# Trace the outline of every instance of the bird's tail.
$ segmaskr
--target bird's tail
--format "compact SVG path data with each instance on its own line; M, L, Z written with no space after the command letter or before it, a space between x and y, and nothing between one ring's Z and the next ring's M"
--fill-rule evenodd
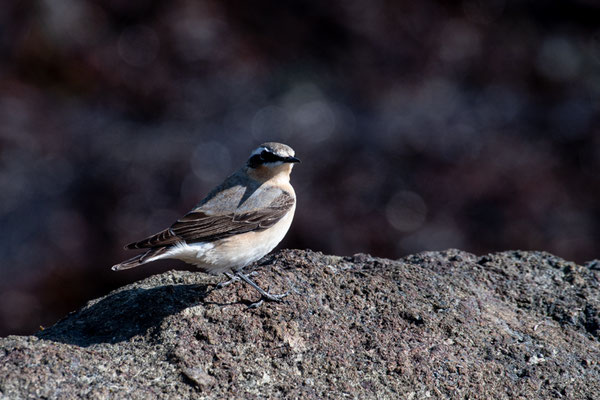
M158 256L167 251L167 248L163 247L158 248L154 248L150 249L144 253L139 254L131 258L113 266L112 266L111 270L116 271L130 269L154 260L156 256Z

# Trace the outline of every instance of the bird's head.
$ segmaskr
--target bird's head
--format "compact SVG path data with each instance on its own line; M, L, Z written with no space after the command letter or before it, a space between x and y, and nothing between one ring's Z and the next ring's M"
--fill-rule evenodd
M268 142L262 144L251 153L247 163L248 172L252 175L268 179L282 173L289 176L294 163L300 163L299 159L295 157L295 153L292 148L284 144L273 142Z

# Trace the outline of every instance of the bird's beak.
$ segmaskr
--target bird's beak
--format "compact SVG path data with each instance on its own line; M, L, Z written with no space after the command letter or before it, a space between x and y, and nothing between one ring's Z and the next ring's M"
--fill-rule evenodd
M298 158L290 156L285 158L285 162L290 163L298 163L302 162Z

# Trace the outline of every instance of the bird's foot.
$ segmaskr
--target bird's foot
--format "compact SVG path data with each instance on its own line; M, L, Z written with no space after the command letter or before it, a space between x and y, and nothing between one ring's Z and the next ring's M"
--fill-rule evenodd
M268 296L265 296L265 298L271 301L280 301L284 298L289 295L289 291L281 294L272 294L269 292L267 292Z
M281 294L274 294L270 293L270 288L266 291L260 287L255 283L246 275L240 272L236 272L236 277L243 280L257 290L261 294L261 299L257 302L253 303L248 307L252 308L256 308L260 306L265 300L279 302L290 293L288 292Z
M249 305L249 308L257 308L259 307L263 304L265 300L270 301L279 302L288 295L289 295L289 291L281 294L273 294L266 290L265 294L261 294L262 298L258 301Z
M217 285L217 289L220 289L225 287L233 283L237 282L241 280L241 278L236 275L227 272L223 273L229 278L227 281L221 282ZM257 271L253 271L248 274L250 276L254 276L258 274L258 272Z

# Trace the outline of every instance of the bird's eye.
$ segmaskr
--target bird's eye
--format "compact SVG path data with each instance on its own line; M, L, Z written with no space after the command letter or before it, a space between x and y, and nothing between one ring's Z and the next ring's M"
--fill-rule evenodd
M267 150L263 150L261 153L261 158L264 158L262 159L266 158L269 153Z

